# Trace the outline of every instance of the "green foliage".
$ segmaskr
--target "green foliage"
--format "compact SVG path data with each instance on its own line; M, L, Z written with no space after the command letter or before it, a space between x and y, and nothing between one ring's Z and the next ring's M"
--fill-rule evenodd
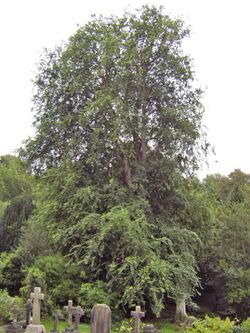
M21 311L24 305L22 301L19 297L10 297L7 291L5 290L1 290L0 288L0 325L1 323L3 324L8 322L14 319L13 316L12 312L12 308L13 308L15 304L17 306L19 310L20 318L18 319L22 318L23 314L23 311Z
M8 155L0 157L0 236L1 240L0 247L0 251L10 251L13 247L17 246L21 227L26 221L32 212L34 207L32 197L32 178L27 172L25 164L16 157Z
M96 281L92 283L89 282L81 284L80 291L79 291L77 299L78 303L82 305L84 309L86 318L90 319L90 313L93 306L98 303L105 304L109 305L110 307L111 303L112 294L106 291L108 290L107 284L102 281Z
M58 305L65 305L68 299L76 300L80 287L80 282L84 275L77 266L72 263L70 264L65 257L59 254L55 254L50 256L42 256L36 259L35 263L31 266L25 269L25 277L23 281L23 287L21 288L21 292L24 297L28 296L35 286L40 286L45 294L47 295L46 302L46 310L50 312L54 308Z
M242 331L244 333L250 333L250 317L247 318L247 319L243 321L241 325Z
M27 141L26 147L20 152L22 159L28 161L32 170L40 177L36 195L37 208L32 218L23 229L19 247L24 252L23 261L27 266L24 287L27 291L33 284L33 278L43 283L45 289L50 286L53 303L61 301L56 293L54 273L58 280L58 285L77 294L77 287L67 288L71 283L48 256L41 266L42 259L38 257L40 247L33 242L40 233L43 241L43 229L48 239L49 248L60 252L78 265L78 287L83 283L83 291L91 301L101 282L117 307L126 309L139 303L159 315L165 304L165 298L192 297L199 286L196 259L201 248L202 231L209 229L209 215L204 205L200 210L197 197L186 194L187 183L182 174L188 175L196 169L199 156L208 150L201 124L203 109L200 103L201 91L194 86L194 76L189 57L184 55L181 47L183 39L190 33L181 20L173 20L160 9L145 6L134 14L127 13L122 17L94 18L74 34L64 46L46 52L44 59L40 62L35 83L34 105L36 133L35 137ZM92 295L89 289L89 283L95 287ZM202 225L198 234L193 226ZM50 264L55 266L55 273L49 269ZM79 275L82 270L85 274L82 280ZM43 245L41 255L45 254Z
M22 271L22 265L21 258L17 250L14 252L8 253L2 252L0 255L0 289L7 289L8 293L12 296L17 295L19 292L19 288L21 287L21 283L24 276L24 275Z
M186 332L189 333L205 333L203 332L210 333L232 333L232 331L234 324L228 317L224 320L223 320L218 317L213 318L206 316L204 320L199 320L195 321L192 327L190 327L186 328Z
M51 248L49 244L49 239L47 231L37 218L31 217L27 223L22 229L20 234L18 251L19 251L22 262L23 267L32 265L39 256L43 256L51 254Z

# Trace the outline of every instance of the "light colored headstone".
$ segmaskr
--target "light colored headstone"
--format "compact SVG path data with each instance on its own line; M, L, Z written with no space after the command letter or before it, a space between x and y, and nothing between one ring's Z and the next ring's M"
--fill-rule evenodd
M33 301L33 319L32 324L27 326L25 333L46 333L45 327L44 326L40 324L40 320L41 304L41 300L45 299L44 298L44 294L41 293L41 288L39 287L35 287L34 290L34 292L30 294L30 297Z
M110 333L111 331L111 311L109 307L105 304L95 304L91 311L91 333Z
M134 331L134 333L140 333L140 326L141 318L144 317L145 317L145 312L143 312L142 313L141 308L140 306L136 306L136 310L131 312L131 316L135 318Z
M35 287L34 289L34 293L31 293L30 296L32 300L33 298L33 315L32 324L34 325L38 325L40 324L40 320L41 304L41 300L44 300L44 294L41 293L41 288L39 287Z

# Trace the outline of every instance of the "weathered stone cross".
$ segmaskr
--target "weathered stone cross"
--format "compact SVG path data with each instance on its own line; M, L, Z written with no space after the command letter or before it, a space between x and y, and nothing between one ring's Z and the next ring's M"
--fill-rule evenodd
M134 333L140 333L140 326L141 318L144 317L145 317L145 312L143 312L142 313L141 308L140 306L136 306L136 310L131 312L131 316L135 318Z
M53 328L51 332L58 332L58 325L59 319L60 321L63 317L61 312L62 311L58 309L58 311L57 309L54 315L54 324Z
M64 308L67 312L68 316L67 323L68 321L68 326L67 331L69 331L71 329L72 325L72 312L74 308L75 310L75 307L73 307L73 302L72 300L68 300L68 306L64 306Z
M40 320L41 304L41 300L44 300L44 294L41 293L41 288L39 287L35 287L34 289L34 293L31 293L30 296L32 300L33 298L33 317L32 324L36 325L40 325Z
M82 308L80 307L82 306L77 306L73 309L72 313L75 318L75 323L74 332L78 332L80 322L80 318L84 315L84 312Z

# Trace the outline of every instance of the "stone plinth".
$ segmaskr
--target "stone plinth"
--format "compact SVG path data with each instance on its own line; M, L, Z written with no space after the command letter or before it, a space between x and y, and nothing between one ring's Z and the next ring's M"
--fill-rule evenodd
M28 325L25 331L25 333L46 333L46 331L44 325L38 324L40 325L34 325L30 324L32 325Z

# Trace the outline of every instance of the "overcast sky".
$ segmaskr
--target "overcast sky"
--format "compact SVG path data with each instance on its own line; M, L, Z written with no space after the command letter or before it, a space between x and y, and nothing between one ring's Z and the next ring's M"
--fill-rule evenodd
M209 160L209 168L204 165L200 174L217 173L227 175L236 168L240 168L244 172L250 173L250 163L249 144L250 134L249 125L250 121L249 104L250 54L250 24L248 0L164 0L160 1L120 0L92 1L76 0L0 0L0 38L1 42L0 63L0 95L1 99L0 114L0 155L7 154L13 154L25 139L33 133L32 124L32 83L36 70L36 65L44 47L53 48L62 41L66 41L70 35L76 31L78 24L82 25L90 19L91 14L102 14L106 16L111 14L120 15L126 10L132 10L146 4L163 5L166 13L174 17L182 17L186 24L191 26L192 33L189 39L185 44L185 51L192 56L198 82L205 91L203 102L205 107L204 122L207 128L209 142L215 147L216 156L210 155Z

